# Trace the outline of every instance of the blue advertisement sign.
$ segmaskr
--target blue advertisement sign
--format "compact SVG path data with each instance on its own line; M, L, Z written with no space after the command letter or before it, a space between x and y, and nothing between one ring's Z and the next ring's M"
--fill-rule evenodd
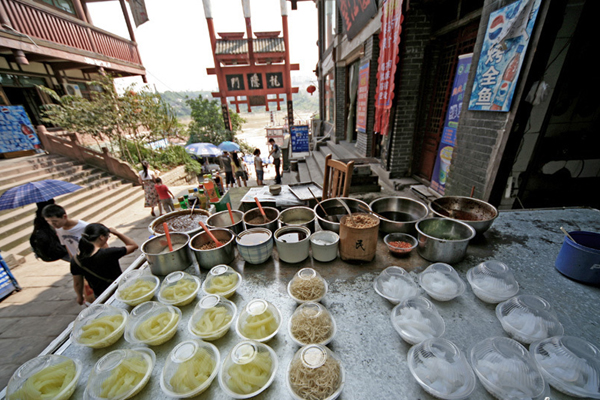
M308 125L295 125L290 127L290 131L292 147L292 152L309 152L309 138Z
M18 151L40 149L40 142L29 118L23 106L0 106L0 153L6 153Z
M469 110L509 112L510 108L525 54L540 6L541 0L520 0L491 13L479 61L469 104Z
M441 139L431 181L431 189L432 189L443 195L445 191L445 185L448 171L452 158L453 150L456 145L456 132L463 102L465 89L472 61L472 53L459 56L458 63L448 107Z

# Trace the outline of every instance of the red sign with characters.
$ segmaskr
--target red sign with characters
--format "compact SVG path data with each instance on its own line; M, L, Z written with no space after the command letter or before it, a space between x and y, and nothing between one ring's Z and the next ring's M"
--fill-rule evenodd
M399 48L401 29L401 25L403 20L402 11L402 0L384 0L383 6L382 23L382 29L380 35L380 53L378 61L377 83L375 103L376 110L374 130L382 135L388 135L390 113L394 92L395 83L394 79L399 57Z
M344 27L348 39L352 39L368 24L372 17L376 15L378 11L376 0L338 0L338 4Z
M368 99L369 79L369 74L370 66L369 62L368 62L359 67L359 78L357 97L356 127L356 130L360 132L366 132L367 120Z

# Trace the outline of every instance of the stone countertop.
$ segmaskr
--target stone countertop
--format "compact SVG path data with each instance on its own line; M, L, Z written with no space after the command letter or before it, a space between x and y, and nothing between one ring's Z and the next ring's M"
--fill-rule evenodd
M267 343L278 355L279 367L273 384L256 399L290 399L286 382L287 367L298 348L288 336L287 324L297 304L287 295L286 284L301 267L313 267L328 281L329 291L322 301L335 318L338 330L335 339L327 346L340 357L346 372L346 383L340 399L435 399L422 390L410 373L406 360L410 345L402 340L391 325L390 316L393 305L376 294L373 288L373 280L386 266L397 265L417 274L431 264L414 252L405 258L392 257L380 239L375 260L362 265L347 264L339 259L329 263L319 263L309 258L301 263L293 265L279 262L276 250L268 261L260 265L249 265L239 258L231 265L245 277L242 285L232 298L239 310L253 298L263 298L275 304L282 312L283 322L277 335ZM502 212L490 230L469 245L466 258L453 266L468 286L463 296L449 302L432 301L445 321L446 329L443 337L453 342L467 355L471 346L490 336L507 336L495 315L495 305L484 303L474 296L466 278L467 270L486 260L495 259L503 262L511 268L520 286L519 294L535 294L551 302L564 328L565 334L580 337L599 346L600 316L596 308L600 300L600 288L580 284L561 275L554 267L554 262L564 239L559 228L600 232L600 212L592 209L561 209L557 210L531 210ZM152 347L157 356L157 363L149 383L136 398L143 399L163 399L168 398L160 389L159 380L165 357L179 342L193 338L186 327L197 301L189 305L181 308L183 317L175 337L161 346ZM112 350L134 347L122 339L108 349L94 350L66 343L58 352L81 360L84 365L82 377L72 399L81 399L89 372L98 359ZM240 339L232 328L222 339L212 342L219 348L222 360ZM225 399L229 397L220 389L217 378L198 399ZM478 381L471 399L494 399ZM572 398L551 388L551 399ZM131 310L128 306L112 299L113 305ZM197 266L192 266L188 272L198 273ZM201 270L200 276L204 280L207 271Z

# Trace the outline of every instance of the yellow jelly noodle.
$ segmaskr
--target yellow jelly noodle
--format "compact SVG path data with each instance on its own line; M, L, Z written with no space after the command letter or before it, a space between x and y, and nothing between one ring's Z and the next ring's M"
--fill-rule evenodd
M262 339L272 334L277 329L278 325L274 315L269 309L258 315L251 315L241 324L241 333L246 337L252 339Z
M156 283L147 281L139 279L132 284L120 290L120 297L124 300L131 301L148 295L156 288Z
M139 325L136 330L136 336L139 340L148 342L154 340L177 327L180 316L176 313L168 312L164 312L146 320Z
M240 394L250 394L262 388L268 381L270 377L272 362L269 352L261 352L256 354L255 358L247 364L234 364L230 366L228 370L229 378L227 382L228 387L234 392Z
M102 388L100 396L103 398L112 399L130 391L140 383L148 371L148 363L144 359L138 358L130 358L122 361L111 373L107 379L102 382L101 387Z
M206 288L206 292L210 294L219 294L226 293L233 289L236 285L238 281L239 277L236 273L230 273L232 274L213 276Z
M227 325L232 319L232 315L228 311L226 307L221 306L217 306L206 310L200 319L196 324L194 328L197 333L204 335L212 333L218 331Z
M24 383L20 389L8 396L8 400L24 400L53 399L71 383L76 373L76 367L74 362L69 359L53 366L47 367L29 377Z
M106 338L116 331L123 323L124 317L120 315L113 315L101 317L94 320L81 328L81 334L78 341L82 344L89 345L99 342Z
M175 285L168 286L161 290L161 296L168 301L173 302L177 302L185 299L189 297L198 287L197 282L192 280L186 279L180 279Z
M192 391L203 385L213 372L216 365L215 361L206 349L200 348L192 358L180 364L175 373L171 378L169 382L175 392L180 393L187 393Z

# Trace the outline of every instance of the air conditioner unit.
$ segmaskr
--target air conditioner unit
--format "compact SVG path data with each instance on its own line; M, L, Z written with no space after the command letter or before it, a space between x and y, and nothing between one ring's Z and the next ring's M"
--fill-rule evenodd
M64 83L63 85L66 95L73 96L77 96L82 97L81 89L80 89L79 85L70 83Z

